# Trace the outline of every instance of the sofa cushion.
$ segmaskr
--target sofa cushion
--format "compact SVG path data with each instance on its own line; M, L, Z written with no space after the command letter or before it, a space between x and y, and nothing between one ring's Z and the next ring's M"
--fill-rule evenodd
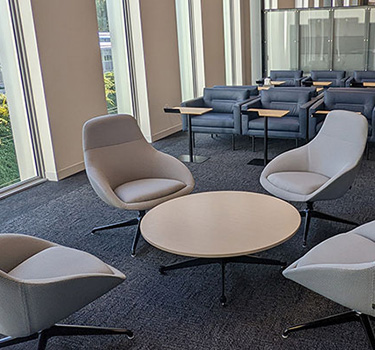
M298 132L300 127L299 122L299 118L297 117L286 117L288 116L281 118L268 118L268 130L279 131L285 131ZM264 128L264 118L256 118L258 119L253 119L249 121L249 129L252 130L252 129L257 130L263 130Z
M38 279L55 278L73 275L96 273L113 274L109 267L99 259L88 253L78 250L61 246L55 246L41 251L24 261L8 273L12 277L25 280Z
M114 191L119 198L123 201L127 203L135 203L144 202L167 196L176 192L182 189L187 186L183 182L176 180L172 179L150 178L148 179L142 179L128 182L116 188Z
M270 175L267 178L270 183L279 188L288 192L303 195L307 195L312 193L319 188L330 179L323 175L317 173L309 172L278 172Z
M249 90L243 89L206 88L205 87L203 98L204 102L207 107L213 108L213 112L220 113L233 113L234 105L239 102L243 101L249 98L250 94Z
M198 116L192 117L192 126L204 126L211 127L216 128L214 127L233 128L234 126L234 121L233 114L225 113L217 113L211 112L205 114L201 116Z

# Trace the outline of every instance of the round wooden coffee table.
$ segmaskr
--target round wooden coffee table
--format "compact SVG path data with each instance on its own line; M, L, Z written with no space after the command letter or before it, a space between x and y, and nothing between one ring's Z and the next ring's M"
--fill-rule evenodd
M220 192L208 192L189 195L171 200L159 205L148 212L144 217L141 223L141 231L145 240L157 248L170 253L195 258L181 263L160 267L160 273L170 270L216 263L222 264L222 290L220 301L224 305L226 301L225 292L225 264L230 263L244 263L286 266L286 262L248 255L267 250L280 244L291 238L299 228L301 220L298 210L288 203L275 197L251 192L224 191Z

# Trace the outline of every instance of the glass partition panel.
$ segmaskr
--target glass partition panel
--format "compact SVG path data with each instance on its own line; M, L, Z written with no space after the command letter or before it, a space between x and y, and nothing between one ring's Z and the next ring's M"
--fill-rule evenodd
M373 8L370 13L370 21L369 26L370 30L369 37L369 49L368 66L368 70L375 70L375 9Z
M314 70L326 70L330 68L330 41L331 31L329 11L327 10L309 10L305 11L300 11L300 67L305 73Z
M360 70L365 70L366 32L365 15L367 10L363 9L355 9L338 9L334 11L334 31L333 50L334 48L333 57L333 70L345 70L347 71Z
M297 54L298 46L297 40L298 28L296 22L296 11L285 11L281 12L266 12L267 33L266 34L267 62L268 74L270 70L292 70L298 68L298 58Z

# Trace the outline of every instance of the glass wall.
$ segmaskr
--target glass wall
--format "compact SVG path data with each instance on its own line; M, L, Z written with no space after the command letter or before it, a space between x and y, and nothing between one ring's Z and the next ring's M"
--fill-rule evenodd
M371 70L375 70L375 8L373 8L370 13L369 26L369 50L368 65L368 69Z
M297 30L296 11L276 11L274 12L268 12L266 18L266 38L267 36L266 44L267 60L268 70L283 70L297 69L298 65L297 58L298 47L297 38L298 32Z
M318 70L328 70L330 65L331 49L330 43L331 31L329 11L323 10L309 10L307 11L301 11L300 14L299 28L300 32L300 68L305 72L310 71L311 66Z
M2 188L20 181L20 179L17 161L13 138L9 111L2 71L2 66L0 61L0 188ZM0 52L2 49L0 46Z
M365 70L366 54L366 35L367 30L365 20L366 10L362 8L360 9L338 9L334 11L334 26L333 49L333 70L345 70L347 71L360 70Z
M348 8L305 9L265 11L265 20L266 42L264 49L266 56L267 71L277 69L302 69L306 74L312 70L344 70L350 73L354 70L375 70L375 9L370 7L352 7Z
M24 185L32 180L39 178L41 174L41 168L36 156L36 135L31 136L31 130L35 130L35 126L32 120L31 112L27 112L33 110L31 101L28 94L29 90L24 90L24 86L28 87L27 62L21 59L21 57L26 57L23 51L24 44L21 32L21 28L16 27L18 22L18 13L13 7L11 18L10 4L14 7L16 6L14 2L0 1L0 195L2 195L20 184Z

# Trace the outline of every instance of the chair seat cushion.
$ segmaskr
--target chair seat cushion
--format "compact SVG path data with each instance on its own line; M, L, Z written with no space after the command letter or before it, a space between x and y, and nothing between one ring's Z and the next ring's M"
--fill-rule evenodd
M198 116L192 117L192 126L197 126L218 127L222 127L233 128L234 126L234 122L233 113L217 113L211 112L213 113L207 113L201 116Z
M375 261L375 245L374 241L360 235L353 233L343 234L337 235L323 242L311 250L300 259L296 267L308 266L318 264L348 264L365 263Z
M87 274L94 273L113 274L106 264L91 254L78 250L66 247L58 246L45 249L29 258L24 261L8 273L12 277L25 280L53 278L64 277L74 275Z
M114 191L119 198L123 201L127 203L136 203L148 201L164 197L174 193L186 187L185 183L177 180L169 179L153 178L148 179L142 179L128 182L116 188Z
M323 175L317 173L309 172L279 172L271 174L267 177L268 181L275 186L285 191L303 195L307 195L312 193L319 188L330 179Z
M270 117L269 119L268 117L268 130L283 131L287 131L298 132L299 130L299 118L297 117L292 117L274 118ZM249 125L249 129L262 130L264 129L264 118L258 118L250 120Z

